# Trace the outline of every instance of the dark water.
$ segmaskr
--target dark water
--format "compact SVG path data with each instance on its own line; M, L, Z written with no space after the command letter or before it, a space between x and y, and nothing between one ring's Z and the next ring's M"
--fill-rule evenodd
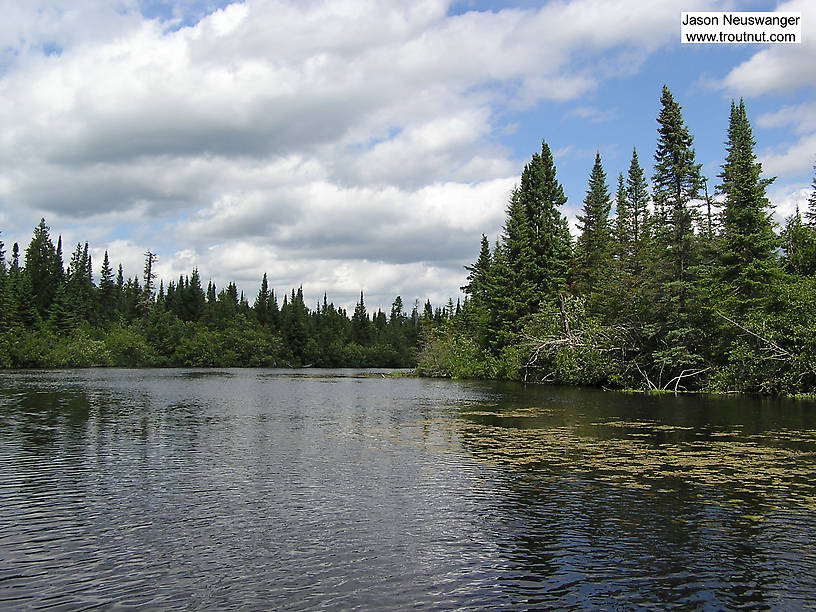
M88 370L57 372L0 373L0 609L143 609L438 608L495 609L554 608L813 609L816 589L816 404L747 398L645 397L573 389L529 388L513 385L352 376L349 372L253 370Z

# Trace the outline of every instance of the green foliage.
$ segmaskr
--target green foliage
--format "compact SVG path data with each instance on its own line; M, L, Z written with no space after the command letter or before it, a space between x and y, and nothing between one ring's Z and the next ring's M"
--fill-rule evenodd
M48 310L57 292L60 280L56 269L58 265L57 252L50 237L50 229L42 218L35 231L25 255L25 269L30 283L31 297L34 305L40 317L44 316Z
M4 246L0 245L0 368L116 366L129 367L160 366L220 366L257 367L296 366L341 367L409 367L414 364L420 321L405 315L400 296L394 301L390 318L380 310L371 318L366 311L362 296L353 317L324 300L313 313L305 306L301 287L280 308L264 274L256 303L251 307L233 282L219 292L210 280L204 293L198 269L165 286L162 280L156 292L155 254L147 250L142 285L137 277L125 278L121 264L115 279L107 250L104 256L98 288L94 283L88 244L78 243L66 271L62 269L62 242L54 249L44 219L38 226L27 252L27 266L21 267L19 246L15 243L11 260L7 265ZM452 300L444 313L428 304L429 315L424 322L429 329L452 316Z
M482 350L474 339L449 325L445 330L441 330L427 339L421 351L417 368L417 373L424 376L462 378L491 378L495 376L495 364L488 354Z
M784 246L785 254L783 264L786 271L792 274L803 276L811 276L816 275L816 227L803 223L798 208L795 214L789 219L782 234L782 242Z
M614 225L608 225L610 202L600 157L596 156L579 225L581 232L573 261L575 275L570 294L559 284L559 266L546 283L530 282L541 269L525 194L543 192L532 188L533 168L548 167L543 153L525 167L522 182L509 201L504 231L492 254L483 235L479 260L470 268L465 291L469 297L452 321L425 334L417 372L428 375L518 379L527 381L637 388L659 392L690 390L757 392L794 395L816 391L816 177L805 223L797 212L777 237L765 191L771 179L764 179L754 151L755 143L743 101L732 104L725 161L721 175L722 212L709 224L695 208L702 180L692 144L693 139L668 88L663 87L653 181L653 213L649 201L649 187L634 151L627 176L619 174Z
M721 175L722 183L718 190L726 196L722 213L719 263L721 279L733 287L737 309L743 312L760 302L768 285L780 269L776 254L780 239L775 235L771 220L772 208L765 194L766 188L774 179L760 179L762 167L756 160L754 149L755 143L743 100L737 105L732 101L727 147L727 155Z
M69 335L60 337L51 350L48 359L48 367L65 367L69 368L78 367L105 366L113 365L113 358L105 341L94 339L88 329L82 328L76 330Z
M653 180L653 194L657 215L657 237L660 255L652 272L661 282L672 281L680 283L677 293L680 297L679 308L683 307L682 299L688 287L690 271L698 262L699 255L694 234L694 212L691 207L691 201L697 198L702 181L700 171L701 165L696 163L692 137L682 118L681 108L674 99L668 88L664 85L661 100L661 110L657 120L659 125Z
M578 226L580 233L576 247L575 262L576 285L582 293L589 293L596 289L599 281L608 275L611 263L612 247L612 234L609 216L611 208L611 202L599 151L597 152L594 165L591 172L582 214L578 215ZM619 184L619 197L621 191Z
M567 202L563 188L557 180L553 157L547 144L543 141L541 154L534 154L522 173L520 186L514 190L507 208L507 216L501 240L495 247L491 263L486 265L486 237L482 242L481 263L475 264L474 271L485 271L485 280L479 279L473 290L482 292L486 299L483 305L477 300L476 306L485 309L480 318L487 324L484 335L494 353L513 342L524 323L539 308L541 300L556 294L566 283L572 255L571 239L566 219L558 208Z
M624 381L627 367L623 359L627 346L628 339L622 330L605 326L588 312L586 298L571 296L562 297L559 303L549 301L526 327L522 346L525 350L524 380L582 385L619 385Z

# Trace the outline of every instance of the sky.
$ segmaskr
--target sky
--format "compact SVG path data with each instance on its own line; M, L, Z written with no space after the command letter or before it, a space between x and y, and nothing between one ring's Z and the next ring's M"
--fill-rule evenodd
M23 251L41 217L63 241L66 261L77 242L89 242L97 279L105 249L127 276L141 275L146 250L158 253L157 272L166 283L196 268L220 289L233 280L252 302L265 272L279 297L302 285L307 304L315 304L326 292L333 303L352 308L364 290L368 309L388 309L397 294L407 306L430 299L437 306L457 297L484 232L492 243L501 231L508 199L526 163L545 140L555 155L558 176L569 199L563 210L574 227L596 151L600 152L612 192L619 172L627 170L634 147L651 177L661 88L666 83L680 104L712 194L718 182L731 99L744 97L765 176L777 178L768 190L779 224L808 199L816 153L816 2L659 0L494 1L490 0L248 0L231 3L224 0L0 0L0 235L9 258L14 241ZM680 12L698 10L801 11L802 44L681 45Z

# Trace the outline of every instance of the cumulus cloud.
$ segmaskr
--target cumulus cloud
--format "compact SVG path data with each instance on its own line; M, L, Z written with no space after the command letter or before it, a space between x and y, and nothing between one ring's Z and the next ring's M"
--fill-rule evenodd
M274 276L279 287L300 284L319 292L334 289L348 298L360 287L383 293L403 286L418 296L451 294L462 281L462 265L475 257L481 232L496 236L521 165L498 142L514 126L504 124L504 108L527 109L543 101L569 101L594 90L605 79L636 70L650 53L677 37L677 14L711 3L671 1L661 10L642 10L634 0L553 2L540 7L452 14L447 0L377 2L373 0L202 2L184 0L144 15L137 0L55 0L7 6L0 34L0 140L0 197L6 226L27 230L40 217L86 231L136 275L145 249L161 247L158 272L173 279L194 265L218 279L244 282L253 293L264 270ZM584 105L577 115L603 121L604 114Z
M730 71L718 85L733 95L754 97L772 94L781 94L804 88L816 89L816 41L807 27L816 22L816 4L807 0L795 0L777 5L776 11L793 11L802 13L803 39L800 44L783 44L767 46ZM758 118L758 125L762 127L792 126L799 136L798 140L761 153L765 171L781 175L791 175L807 171L814 162L816 155L816 106L812 102L799 105L786 107Z

